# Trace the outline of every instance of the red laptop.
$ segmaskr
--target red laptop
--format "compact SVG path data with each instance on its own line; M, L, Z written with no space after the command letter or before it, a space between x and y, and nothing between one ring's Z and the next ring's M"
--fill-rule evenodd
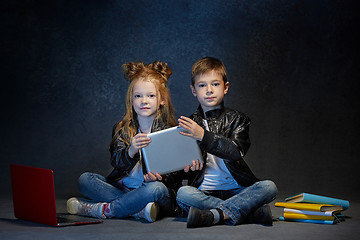
M16 218L49 225L54 226L68 226L103 222L102 220L67 214L57 214L56 209L56 204L53 171L51 170L20 165L12 164L10 165L13 200L14 214Z

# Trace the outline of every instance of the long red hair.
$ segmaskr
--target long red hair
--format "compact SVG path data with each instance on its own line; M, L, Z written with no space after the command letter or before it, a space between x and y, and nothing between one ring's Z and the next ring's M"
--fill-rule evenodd
M132 96L135 83L139 81L148 81L154 84L160 96L159 100L164 101L165 105L159 105L154 121L160 118L162 122L170 126L175 126L176 124L174 109L171 101L170 94L167 84L172 72L171 68L166 64L155 60L152 64L147 65L142 62L130 62L122 65L122 69L125 74L125 78L130 81L126 96L126 113L124 117L116 126L114 135L110 144L111 145L118 139L120 138L120 133L121 131L122 140L129 144L131 140L137 133L138 126L137 115L132 106Z

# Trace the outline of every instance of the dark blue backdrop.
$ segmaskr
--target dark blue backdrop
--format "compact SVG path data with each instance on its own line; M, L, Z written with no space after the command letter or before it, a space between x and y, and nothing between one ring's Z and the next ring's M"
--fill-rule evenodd
M230 83L230 91L225 100L228 106L246 112L252 120L251 135L252 145L246 159L258 177L275 180L281 194L290 194L304 191L351 199L360 195L357 187L359 136L359 88L358 47L359 39L354 37L359 28L359 7L356 1L334 1L291 0L279 1L228 0L196 1L187 0L120 1L41 1L29 0L25 1L2 1L1 13L2 31L1 40L2 72L1 103L2 107L1 128L1 167L0 183L2 195L10 194L9 163L17 163L54 169L58 196L68 196L77 194L76 179L84 171L94 171L106 175L110 170L108 147L113 124L122 118L125 109L124 100L127 84L120 69L124 62L141 60L150 63L155 60L167 62L174 71L169 84L177 114L190 115L198 105L189 90L191 65L198 59L205 56L217 57L226 64Z

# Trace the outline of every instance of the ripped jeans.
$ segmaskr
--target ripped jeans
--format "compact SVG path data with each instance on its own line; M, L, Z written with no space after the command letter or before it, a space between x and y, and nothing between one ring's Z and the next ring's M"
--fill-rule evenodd
M175 204L175 200L171 195L170 190L162 183L157 181L149 182L143 182L141 186L137 188L128 188L124 186L116 187L109 182L104 176L95 173L85 172L79 177L78 186L81 194L95 202L103 202L110 203L110 208L113 215L118 218L124 218L140 211L150 202L155 202L159 204L162 213L170 214Z
M218 208L230 217L230 220L226 221L226 224L234 225L243 223L251 212L254 211L263 205L272 201L276 198L277 190L275 183L269 180L265 180L263 181L259 181L248 187L241 187L229 190L219 190L203 191L191 186L184 186L179 189L177 195L177 202L179 206L187 212L188 212L191 206L202 210Z

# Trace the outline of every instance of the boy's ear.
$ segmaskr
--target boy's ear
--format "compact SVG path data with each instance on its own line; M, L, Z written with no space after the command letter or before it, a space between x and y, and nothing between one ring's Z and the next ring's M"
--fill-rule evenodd
M196 91L193 85L190 85L190 87L192 94L196 97L197 96Z
M228 94L227 93L229 89L229 82L226 82L224 85L224 94Z

